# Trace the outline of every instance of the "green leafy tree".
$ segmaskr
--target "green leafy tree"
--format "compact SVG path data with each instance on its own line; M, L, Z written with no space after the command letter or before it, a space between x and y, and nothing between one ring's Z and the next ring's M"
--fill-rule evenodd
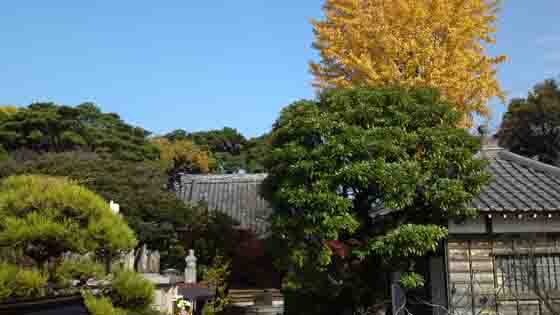
M216 259L220 257L231 259L235 254L235 250L239 243L239 237L237 232L234 228L237 222L226 215L218 211L209 211L205 204L201 203L192 207L189 212L189 216L187 224L181 240L185 247L190 249L194 249L197 255L200 268L198 268L199 276L204 276L206 268L209 268L214 265Z
M228 279L231 273L231 262L226 258L222 256L216 256L210 268L206 269L203 278L205 281L216 287L216 295L213 300L204 305L203 314L210 315L220 314L225 309L227 305L231 303L231 299L227 295L227 285Z
M137 236L140 248L144 243L151 249L160 250L162 269L171 268L183 269L187 248L195 249L201 265L210 266L217 255L225 255L231 258L236 247L237 234L233 227L235 223L232 219L217 211L208 211L205 204L195 205L186 204L167 188L167 175L159 166L159 162L134 162L100 158L97 154L86 152L73 152L38 154L30 152L14 152L11 158L0 162L0 179L11 175L40 174L55 176L65 176L95 192L107 200L113 200L119 203L121 213ZM180 236L177 230L183 230L187 226L189 231Z
M190 133L188 136L194 142L199 145L206 146L213 152L228 153L235 155L239 155L243 147L247 142L246 138L235 129L229 127L225 127L220 130L213 130Z
M247 139L235 129L226 127L220 130L212 130L189 133L184 130L174 130L164 136L171 141L188 140L192 141L197 145L208 149L215 157L220 168L220 171L226 173L235 173L242 170L252 173L264 171L263 160L264 153L268 150L269 136L266 134L255 138ZM211 170L213 173L217 170Z
M286 272L284 284L289 296L291 291L304 299L308 308L298 306L298 313L335 313L361 306L369 306L386 301L389 290L386 279L395 272L402 274L401 283L413 287L421 286L424 281L421 274L415 273L414 263L417 258L434 251L447 234L446 226L449 218L460 218L475 215L475 211L467 206L489 178L484 172L485 162L473 157L479 149L480 141L465 130L454 127L464 117L433 90L415 89L408 92L397 88L377 89L358 88L327 91L316 101L299 101L285 108L276 122L271 137L272 150L265 161L269 174L262 192L275 208L272 222L273 242L278 253L278 266Z
M159 148L160 154L160 159L162 166L167 172L171 176L182 173L195 174L204 173L208 173L215 168L215 162L211 156L210 152L203 150L189 140L170 140L166 138L155 138L150 141Z
M260 173L265 172L264 162L265 158L270 150L270 143L271 139L269 133L257 137L249 139L243 151L246 163L246 168L247 172L252 173Z
M38 268L44 268L47 262L56 263L63 253L70 252L83 254L95 251L103 251L105 255L113 256L124 250L129 250L135 246L137 242L133 232L122 218L110 210L108 203L98 195L85 188L62 178L34 175L22 175L5 178L0 184L0 246L22 251L23 255L32 259Z
M166 189L167 181L167 175L159 166L158 162L134 162L102 158L98 154L86 152L72 152L39 154L14 152L11 159L0 161L0 177L25 174L41 174L55 176L65 176L77 182L100 195L106 200L113 200L120 204L120 211L130 226L136 233L140 245L147 244L149 248L160 250L162 262L162 267L179 267L183 263L184 251L179 244L175 228L179 226L184 226L189 218L190 208L173 193Z
M504 115L500 128L497 134L500 145L515 153L523 155L531 158L535 158L542 162L555 165L560 165L560 88L555 80L547 80L535 86L532 92L530 92L527 98L519 98L511 100L507 111Z
M242 155L243 148L247 142L246 138L233 128L226 127L220 130L213 130L190 133L183 130L176 130L166 135L165 138L174 141L188 140L203 148L211 152L215 158L221 172L229 173L233 173L246 168L244 157Z
M5 178L0 183L0 246L14 253L14 262L0 262L0 300L40 297L46 295L58 295L85 289L86 303L93 314L140 314L149 312L154 298L154 287L149 281L130 271L116 273L109 286L102 285L100 291L106 295L94 298L83 283L90 279L102 279L105 275L101 266L85 256L94 253L103 254L102 260L108 257L112 258L133 248L137 242L133 232L128 226L122 216L111 211L109 204L98 195L66 178L41 175L21 175ZM81 259L68 258L66 254L81 254ZM71 280L79 280L77 287Z
M6 151L10 152L20 149L27 149L39 152L62 152L76 150L92 151L119 159L139 161L149 159L156 159L160 156L157 148L148 141L148 132L141 128L132 126L124 122L117 114L109 113L102 113L98 107L91 103L85 103L74 107L57 105L53 103L34 103L29 106L16 109L9 107L0 110L0 141Z

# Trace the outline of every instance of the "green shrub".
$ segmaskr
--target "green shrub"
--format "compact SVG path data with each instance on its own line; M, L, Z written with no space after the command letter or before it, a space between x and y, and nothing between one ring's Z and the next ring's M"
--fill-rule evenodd
M110 299L106 297L97 298L90 293L84 293L84 299L86 306L91 314L92 315L124 315L126 314L123 310L114 307Z
M14 265L4 263L0 263L0 301L8 298L12 296L14 291L15 283L15 275L17 272L17 267Z
M205 304L203 310L203 314L208 315L220 314L231 301L226 293L227 287L227 280L231 272L231 261L223 256L216 256L211 267L204 270L203 279L216 287L216 297L210 302Z
M111 295L114 305L120 307L132 310L147 310L152 304L154 300L155 289L153 284L139 274L132 271L120 271L112 282Z
M40 297L45 295L47 286L48 277L46 274L34 269L19 269L14 265L4 263L0 263L0 300L4 300L10 298L20 297L21 298Z
M112 212L107 202L97 194L65 178L36 175L10 176L0 182L0 243L11 244L11 248L20 250L26 256L34 260L38 267L43 268L46 262L54 258L60 258L64 252L84 253L96 250L102 250L108 255L113 255L121 251L127 251L135 247L137 243L133 232L128 226L123 217Z
M53 278L58 283L66 283L71 280L75 280L86 281L93 278L96 279L100 279L105 275L104 268L102 265L89 259L80 259L78 260L69 260L65 261L57 268Z
M37 270L27 269L19 269L15 276L15 283L14 296L27 298L32 297L39 297L45 295L48 284L48 275Z

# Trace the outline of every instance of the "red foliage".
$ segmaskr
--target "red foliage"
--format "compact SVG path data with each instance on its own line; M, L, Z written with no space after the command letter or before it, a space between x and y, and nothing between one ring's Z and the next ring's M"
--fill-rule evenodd
M342 242L338 240L328 240L330 241L325 241L325 244L332 250L335 255L343 259L349 256L350 251L348 246Z

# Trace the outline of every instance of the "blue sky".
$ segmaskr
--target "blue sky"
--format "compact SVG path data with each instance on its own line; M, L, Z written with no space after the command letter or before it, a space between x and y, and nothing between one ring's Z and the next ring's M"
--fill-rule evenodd
M224 126L235 127L248 136L255 136L269 130L280 109L295 100L315 96L306 64L317 55L310 47L314 36L308 19L321 16L322 0L245 1L209 0L204 1L184 0L146 1L118 0L79 1L57 0L53 1L3 1L0 5L0 104L26 105L34 101L50 101L71 105L93 100L105 111L117 112L127 121L158 133L180 128L192 131L220 128ZM500 81L511 97L523 96L536 83L548 77L558 77L560 70L560 21L557 17L560 7L560 2L548 0L507 0L500 15L497 34L498 44L491 49L492 54L507 54L510 59L499 70ZM494 125L498 122L505 106L495 102Z

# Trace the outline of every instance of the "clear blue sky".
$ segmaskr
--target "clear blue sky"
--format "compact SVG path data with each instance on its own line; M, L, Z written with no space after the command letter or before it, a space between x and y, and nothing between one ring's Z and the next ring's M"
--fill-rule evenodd
M71 105L93 100L105 111L117 112L127 121L158 133L180 128L192 131L219 128L226 126L235 127L248 136L256 136L268 130L282 107L295 100L315 96L306 64L317 55L311 48L313 33L308 19L321 16L322 0L246 1L216 0L197 1L189 0L141 1L124 0L114 1L104 0L94 1L57 0L53 1L3 1L0 5L0 104L26 105L34 101L50 101ZM548 0L506 0L498 24L497 44L490 52L507 54L511 59L500 68L499 78L511 97L523 96L536 83L547 77L557 77L560 72L560 2ZM496 104L494 124L499 120L504 105Z

